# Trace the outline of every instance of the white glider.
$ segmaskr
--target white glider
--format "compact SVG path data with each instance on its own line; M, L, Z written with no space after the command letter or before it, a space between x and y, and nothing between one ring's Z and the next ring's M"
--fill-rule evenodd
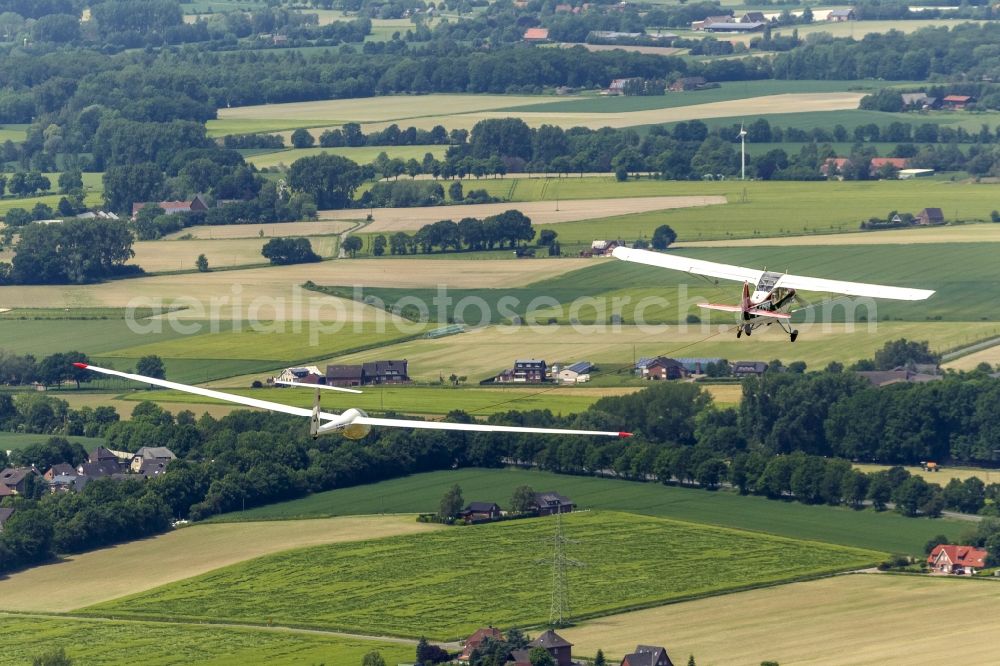
M220 400L271 411L311 418L310 432L314 438L326 434L337 432L351 439L360 439L366 436L374 426L420 429L462 431L552 434L618 437L630 437L632 433L616 431L602 431L504 426L475 423L462 423L379 418L370 417L360 409L352 408L340 414L320 411L319 399L320 389L335 390L357 393L361 391L330 386L282 382L294 386L302 386L317 389L313 409L307 409L170 381L98 367L83 363L73 363L76 367L104 374Z

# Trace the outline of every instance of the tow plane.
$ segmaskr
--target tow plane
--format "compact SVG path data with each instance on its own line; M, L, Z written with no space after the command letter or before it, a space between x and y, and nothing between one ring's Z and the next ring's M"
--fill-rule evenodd
M327 385L317 385L292 382L277 382L282 384L315 389L315 398L312 410L268 401L136 374L128 373L77 362L72 364L78 368L134 381L270 411L310 418L310 433L313 438L332 433L338 433L349 439L358 440L367 436L373 426L384 427L459 431L525 433L619 437L630 437L632 433L615 431L599 431L492 425L479 423L462 423L379 418L370 417L361 409L351 408L339 414L322 411L320 405L320 390L329 390L358 394L359 390Z
M743 282L742 297L739 304L724 304L706 303L698 304L703 308L734 313L738 316L737 339L744 334L748 336L757 328L775 323L794 341L798 338L798 330L791 327L792 306L801 302L796 290L836 293L842 295L912 301L928 299L935 291L808 277L742 267L694 259L683 256L622 247L613 249L613 256L620 260L664 268L705 277Z

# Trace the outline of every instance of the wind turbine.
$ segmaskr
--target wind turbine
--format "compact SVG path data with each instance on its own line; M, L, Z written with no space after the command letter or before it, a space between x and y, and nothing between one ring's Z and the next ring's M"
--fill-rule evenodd
M741 180L745 180L745 137L747 133L742 122L741 123L741 128L739 134L741 142Z

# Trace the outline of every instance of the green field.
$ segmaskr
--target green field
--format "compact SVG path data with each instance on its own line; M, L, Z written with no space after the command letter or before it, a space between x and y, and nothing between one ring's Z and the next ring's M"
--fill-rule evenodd
M309 548L268 556L86 609L84 613L144 618L213 619L341 629L379 635L459 637L488 622L500 626L539 625L548 618L550 590L547 584L550 566L545 560L555 525L555 519L529 519L357 543ZM577 542L566 547L569 555L585 564L567 571L571 613L575 617L594 616L696 596L866 566L878 561L883 555L874 551L811 543L747 532L612 512L576 513L562 518L566 537Z
M340 155L350 159L359 164L365 164L373 162L380 153L386 152L389 158L398 158L404 160L415 159L421 162L426 153L430 152L437 159L442 159L445 152L446 146L440 145L416 145L412 146L382 146L360 147L288 149L271 152L258 152L246 157L247 162L251 163L260 168L275 167L281 165L289 166L298 159L325 153Z
M500 388L376 387L366 387L362 395L324 396L325 405L330 409L353 407L375 413L394 412L429 415L444 415L454 410L461 410L480 416L486 416L515 409L521 410L548 409L556 414L568 415L581 412L602 397L602 390L584 392L579 389L546 387L526 388ZM311 408L314 394L308 389L281 388L277 389L227 389L228 392L295 406ZM128 395L125 399L192 404L223 404L204 397L171 391L158 391L151 393L139 392Z
M33 444L42 443L55 435L41 434L26 434L6 432L0 432L0 450L17 450ZM72 442L81 444L88 451L105 444L105 440L101 438L96 438L90 437L57 435Z
M926 540L943 533L955 539L968 527L968 523L946 519L918 520L887 512L881 513L777 501L723 491L713 492L657 484L519 470L460 469L422 474L373 484L324 492L300 499L221 516L218 520L256 520L382 513L427 512L436 510L442 496L454 484L460 484L466 501L494 501L507 508L514 488L526 484L539 491L555 490L572 498L580 509L613 510L763 532L791 538L826 542L881 551L919 554Z
M364 654L377 649L389 664L412 661L415 648L405 644L282 630L232 628L200 624L164 623L60 617L26 616L0 614L0 632L4 637L4 652L0 659L1 664L30 664L34 658L53 649L63 648L75 664L144 664L152 666L164 666L176 664L200 664L216 666L240 666L250 663L285 664L360 664ZM115 639L83 640L85 635L111 635Z
M856 126L872 123L882 127L894 122L908 123L915 127L925 123L933 123L945 126L962 127L975 133L984 123L993 127L1000 121L1000 112L951 112L947 111L895 113L855 109L853 110L823 111L804 113L778 113L748 114L744 116L713 117L704 119L705 124L710 128L731 126L743 122L749 123L759 118L765 118L772 126L791 127L808 131L818 126L831 131L836 124L841 124L851 133ZM676 123L664 123L669 127Z

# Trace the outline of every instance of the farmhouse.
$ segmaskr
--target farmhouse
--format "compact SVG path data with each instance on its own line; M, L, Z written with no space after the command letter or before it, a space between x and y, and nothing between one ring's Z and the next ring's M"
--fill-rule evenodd
M945 108L953 110L964 110L967 106L975 101L975 97L964 95L947 95L942 100L942 104Z
M901 95L904 107L911 109L926 109L933 108L937 103L937 99L929 96L923 92L905 93Z
M558 513L570 513L577 507L569 498L552 491L534 493L532 505L534 510L540 516L546 516Z
M545 28L539 28L528 28L523 35L523 40L526 42L538 43L548 41L549 37L549 30Z
M927 563L934 572L948 574L973 574L986 566L988 551L970 546L940 544L935 547L927 558Z
M471 653L482 644L487 637L496 640L503 640L502 632L498 628L492 627L477 629L466 641L462 652L457 658L459 662L466 662L470 661Z
M673 662L670 659L665 648L657 646L638 645L633 653L627 654L623 659L620 666L673 666Z
M739 20L740 23L765 23L768 21L763 12L757 11L752 11L744 14Z
M705 30L707 26L711 25L713 23L726 23L734 21L732 15L721 15L719 16L710 16L701 21L695 21L691 23L692 30Z
M520 360L516 360L513 369L506 370L493 380L498 383L542 383L546 381L547 367L545 360L531 359L524 359Z
M363 373L363 380L366 385L395 384L400 384L407 383L411 380L408 376L408 361L405 359L401 360L393 360L369 362L364 363L362 367Z
M700 375L708 372L710 366L716 366L726 361L720 358L677 358L676 361L681 364L688 373L693 375L696 374Z
M875 157L870 160L869 171L870 175L875 176L883 169L890 167L898 171L909 166L909 160L906 158L882 157Z
M550 653L557 666L571 666L572 662L571 652L572 644L551 630L547 630L529 643L529 648L541 647Z
M132 218L134 219L140 210L149 205L157 206L163 209L166 215L204 211L209 208L204 198L200 195L196 195L191 201L169 201L151 202L133 203L132 212Z
M849 158L828 158L820 167L820 171L821 175L831 178L841 174L852 164Z
M43 476L44 480L51 482L56 476L74 474L75 476L75 469L67 463L58 463L49 468Z
M946 222L941 208L933 207L931 208L924 208L914 217L914 223L923 226L943 224Z
M609 256L615 248L619 247L620 243L615 240L610 241L606 240L593 240L591 247L591 256Z
M497 503L477 502L470 502L459 514L463 519L471 521L489 521L498 519L501 515L501 508Z
M168 448L164 447L141 447L133 457L131 463L130 468L133 473L143 473L143 468L148 472L158 469L162 471L176 458L175 454ZM152 475L146 472L146 476Z
M274 377L274 381L316 384L323 383L323 375L317 366L302 366L300 367L293 367L284 369L278 376Z
M556 377L560 383L584 383L590 380L590 372L594 365L587 361L580 361L564 368L558 371Z
M664 357L647 358L642 359L636 364L637 374L643 378L649 380L671 380L680 379L688 377L690 373L683 364L676 360Z
M625 90L630 81L641 81L640 78L633 77L631 78L627 78L613 79L609 87L606 92L606 94L614 96L625 95Z
M856 15L854 9L833 9L827 16L827 21L836 22L840 22L856 20Z

